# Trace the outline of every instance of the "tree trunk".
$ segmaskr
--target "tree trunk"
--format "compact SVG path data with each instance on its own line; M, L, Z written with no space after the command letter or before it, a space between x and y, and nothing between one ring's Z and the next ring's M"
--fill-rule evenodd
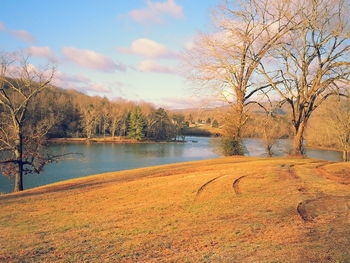
M114 121L113 120L111 127L111 136L114 137L115 137L116 126Z
M15 176L15 185L14 192L23 191L23 165L21 161L19 161L19 163L15 165L17 165L17 170Z
M102 131L103 137L106 137L107 123L105 119L103 119L102 126Z
M302 122L296 128L295 135L293 141L292 155L304 155L303 138L304 140L304 132L306 125L306 121Z
M87 127L86 132L87 138L90 139L91 137L91 132L90 127Z
M349 160L349 152L345 150L343 152L342 158L344 162L348 162Z
M15 185L14 192L23 191L23 145L22 136L20 131L18 131L18 137L16 141L16 144L15 157L17 161L16 165L17 167L15 177Z
M240 99L237 102L236 109L236 113L239 119L238 120L236 131L236 137L239 141L241 138L242 127L243 127L245 122L244 105L244 99L242 95Z

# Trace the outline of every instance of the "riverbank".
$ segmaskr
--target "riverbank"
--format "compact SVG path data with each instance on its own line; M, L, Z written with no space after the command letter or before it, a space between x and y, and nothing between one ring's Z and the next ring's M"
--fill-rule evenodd
M222 130L218 128L211 128L213 127L206 125L197 126L199 125L196 126L186 127L182 132L184 136L196 136L207 137L216 136L220 136L222 132Z
M0 262L7 262L206 262L347 262L350 258L349 248L350 224L347 218L350 204L350 164L309 159L238 157L223 158L151 167L91 176L62 182L17 193L0 196L0 245Z
M112 143L129 144L133 144L152 143L171 143L186 142L182 140L161 141L147 140L141 140L131 139L127 137L117 136L119 137L106 137L86 138L53 138L48 140L48 142L55 143Z
M307 148L314 149L324 150L337 152L341 153L342 151L342 150L335 148L330 147L326 147L314 145L308 145L304 146Z

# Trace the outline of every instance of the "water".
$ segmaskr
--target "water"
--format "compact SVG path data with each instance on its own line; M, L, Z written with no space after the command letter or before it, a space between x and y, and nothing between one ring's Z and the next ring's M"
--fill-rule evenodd
M38 175L26 175L24 178L24 188L27 189L60 181L89 175L137 168L158 165L190 161L216 158L221 156L214 151L211 141L216 139L212 139L204 137L186 137L187 143L123 144L102 143L82 144L54 144L50 146L54 153L69 152L74 153L82 153L84 157L78 157L72 160L65 160L60 162L47 165L42 173ZM314 149L308 149L307 154L309 157L334 161L341 161L341 153L337 152ZM245 139L244 143L248 151L247 155L252 156L266 156L263 145L259 139ZM6 177L0 175L0 192L5 193L13 191L13 181ZM275 147L276 156L286 155L290 143L288 140L280 140Z
M340 152L321 149L305 148L305 155L311 158L332 161L342 161L342 153ZM248 151L247 155L251 156L255 156L259 157L266 156L266 152L263 144L260 139L244 139L244 144ZM272 149L274 156L285 156L290 152L292 144L291 140L285 139L281 139L276 142Z

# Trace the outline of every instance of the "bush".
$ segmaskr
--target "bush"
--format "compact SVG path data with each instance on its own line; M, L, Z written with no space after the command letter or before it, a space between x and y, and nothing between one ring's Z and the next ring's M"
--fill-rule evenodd
M241 140L235 138L229 137L221 137L220 140L220 151L224 156L243 155L244 155L245 151L245 148Z

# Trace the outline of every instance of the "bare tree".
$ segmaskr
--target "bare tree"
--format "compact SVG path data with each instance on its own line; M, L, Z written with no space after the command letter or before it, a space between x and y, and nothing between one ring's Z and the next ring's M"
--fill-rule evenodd
M241 137L241 131L247 120L247 105L254 103L259 103L255 98L256 94L270 87L270 82L266 85L261 84L256 74L256 69L269 50L280 42L284 35L296 26L293 22L293 16L290 15L290 9L295 7L291 1L259 0L244 0L237 8L237 1L226 1L224 5L219 8L215 20L216 32L209 34L202 34L197 37L193 47L187 52L186 61L190 67L189 78L199 82L201 91L206 90L210 91L210 95L214 94L216 98L220 98L232 106L232 119L234 128L230 127L230 137L240 139Z
M111 136L113 137L117 135L120 136L126 136L127 130L127 123L129 112L131 112L135 105L133 102L121 100L119 100L111 103L111 113L110 111L111 124L110 128Z
M88 139L92 138L96 133L97 125L98 125L99 111L97 104L96 98L92 97L80 96L76 98L78 107L81 117L81 125L85 134Z
M111 126L110 130L111 134L112 137L116 137L115 136L117 129L121 124L122 117L123 115L123 109L116 103L112 103L111 106Z
M335 132L336 137L343 153L343 161L350 161L350 98L346 98L338 103L328 110L327 118L328 118Z
M282 97L281 104L285 104L289 105L291 119L291 123L294 129L294 137L292 154L297 155L303 154L303 146L304 132L309 120L310 116L319 105L331 96L336 95L343 95L344 86L349 82L350 64L350 50L349 33L350 28L348 16L349 12L348 1L344 0L313 0L300 2L301 7L298 12L298 15L294 17L295 21L299 26L285 36L284 42L275 49L267 64L261 61L260 69L262 73L270 84L271 84L278 95Z
M102 137L106 137L106 133L109 129L110 130L111 125L112 111L112 105L108 99L106 98L102 98L104 99L100 99L98 105L97 105L99 113L99 117L100 127L99 132L104 136Z
M19 57L18 55L12 55L5 53L0 58L0 115L1 119L0 126L0 163L4 175L15 175L15 186L14 191L19 191L23 190L23 175L28 173L39 172L43 167L47 163L55 160L55 156L50 156L44 153L42 149L44 136L52 126L52 120L47 119L38 123L33 128L28 121L28 109L30 104L40 92L48 87L54 75L54 68L42 71L30 64L28 58Z
M285 128L289 127L285 124L285 122L284 118L270 111L271 112L266 113L264 118L262 118L262 122L260 127L261 131L261 138L267 154L270 158L271 157L275 154L274 150L274 146L279 144L278 143L278 139L285 138L286 135L289 134L288 130Z

